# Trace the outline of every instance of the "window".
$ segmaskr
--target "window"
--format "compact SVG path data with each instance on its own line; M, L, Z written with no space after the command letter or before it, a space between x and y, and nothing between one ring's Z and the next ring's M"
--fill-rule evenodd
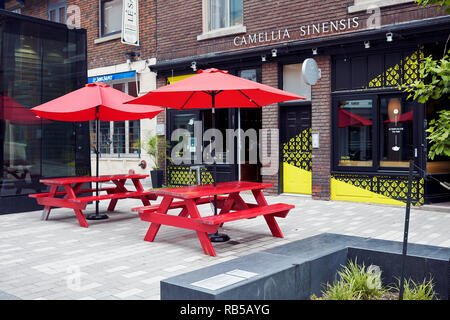
M214 38L244 33L246 32L246 28L243 24L243 0L203 0L202 12L203 24L202 34L197 36L198 41Z
M337 133L338 155L338 166L357 166L372 167L373 163L372 152L372 100L368 99L366 100L339 100L337 107L338 128Z
M61 23L66 23L66 1L64 0L48 0L48 19L51 21Z
M225 28L237 25L242 25L243 21L242 6L242 0L209 0L209 8L208 31L214 30L216 29Z
M101 155L111 157L133 157L140 156L140 120L133 120L131 121L100 121L100 132L99 147ZM137 98L138 92L135 80L129 82L113 83L109 83L109 85L116 89L124 92ZM96 139L96 125L95 121L90 121L91 145L91 153L95 153Z
M392 6L402 4L414 2L414 0L354 0L354 4L349 6L348 8L348 12L351 13L366 11L369 7L374 5L380 8Z
M335 168L345 170L367 171L382 170L406 170L409 166L409 160L413 153L413 149L417 144L419 133L421 127L413 124L416 117L415 111L420 109L420 105L416 102L407 99L403 94L387 94L338 97L334 99L333 121L334 133L334 158Z
M311 86L307 84L303 76L302 69L302 64L291 64L283 66L283 90L305 97L307 100L311 100ZM302 100L295 100L295 102L304 101Z
M122 12L123 0L100 0L100 15L101 19L100 24L100 33L101 37L102 37L122 32L121 31L122 25Z
M411 102L400 97L383 97L380 101L380 167L403 167L407 168L409 165L409 157L413 143L413 131L414 109Z
M418 49L408 49L401 51L388 50L383 54L373 53L349 57L345 56L338 56L333 59L333 71L335 75L332 82L332 91L339 91L387 88L396 88L400 85L405 85L413 83L419 76L419 66L424 56L423 48Z

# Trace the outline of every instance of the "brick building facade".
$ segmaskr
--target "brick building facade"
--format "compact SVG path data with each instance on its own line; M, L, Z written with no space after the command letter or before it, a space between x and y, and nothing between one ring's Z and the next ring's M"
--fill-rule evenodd
M426 176L435 175L447 177L450 167L447 159L428 160L425 126L442 106L440 102L424 105L409 100L398 89L398 85L407 85L419 77L418 67L426 54L442 54L449 32L449 16L434 6L420 7L412 0L261 1L257 0L165 0L139 1L140 47L121 44L119 32L102 35L102 12L119 1L31 0L22 5L10 0L5 4L8 10L20 8L21 12L46 19L51 17L48 5L63 2L69 19L73 5L80 9L80 26L87 29L90 79L101 79L105 76L135 72L124 86L121 79L109 81L112 85L138 95L194 74L198 69L215 68L227 70L233 74L305 96L306 100L269 105L257 110L224 110L217 117L216 127L236 129L273 129L279 133L278 143L259 146L272 164L277 164L277 173L262 174L262 165L245 162L218 166L218 180L249 180L269 182L274 186L267 192L310 194L313 198L403 204L406 197L408 159L414 154L415 172L413 198L416 205L445 199L450 195ZM155 125L165 129L165 139L169 139L172 131L177 128L190 128L195 121L202 121L204 130L211 126L211 111L185 111L165 110L154 120L142 126L155 130ZM102 167L115 172L126 169L142 170L136 166L143 156L132 158L129 141L125 143L126 152L122 156L115 139L116 126L105 128L113 141L106 145ZM168 186L192 183L190 166L173 166L162 161ZM305 80L302 69L306 59L314 58L322 77L312 85ZM205 166L200 174L203 182L211 182L210 168ZM206 142L193 140L191 148L205 148ZM127 124L124 128L128 133L131 126ZM142 132L140 141L145 142Z
M414 1L400 0L290 1L286 0L263 2L257 0L229 1L204 0L200 1L157 1L157 63L150 69L157 73L157 87L195 73L197 69L216 68L228 70L233 74L241 76L255 70L254 80L289 91L298 75L297 94L305 93L310 95L306 103L287 103L265 106L260 110L261 128L279 129L280 141L276 147L279 152L280 169L276 175L259 176L253 180L274 183L270 193L296 193L311 194L313 198L401 204L406 200L407 145L415 145L415 164L419 167L414 182L413 199L417 205L447 197L446 192L427 182L426 175L435 173L432 162L427 162L424 131L409 128L404 122L401 128L389 128L391 119L384 110L400 99L406 113L409 103L390 78L397 79L397 84L410 83L416 75L417 67L410 77L409 65L419 66L424 50L431 53L437 45L440 50L448 35L448 16L434 7L419 7ZM309 86L300 80L302 63L308 58L314 58L321 71L321 78L315 85ZM158 115L158 124L166 124L166 139L182 117L172 110ZM184 184L187 167L168 166L167 184ZM222 176L218 180L243 179L244 165L232 167L222 166ZM362 125L342 124L341 114L350 115L352 121L367 111L373 119ZM293 135L287 128L301 126L301 111L310 120L309 128ZM404 145L399 153L387 149L395 146L387 145L394 136L389 132L394 132ZM416 110L413 121L420 129L427 116ZM439 175L450 171L447 161L441 162ZM209 114L192 115L192 119L208 121ZM298 119L291 124L289 118L297 112ZM318 138L318 145L312 146L313 138ZM233 119L234 111L230 111L227 117ZM341 79L343 74L348 74L348 79ZM374 79L384 80L375 85ZM388 75L393 69L398 74ZM301 149L309 152L293 152Z
M5 9L23 14L66 24L71 28L82 28L87 30L88 80L104 82L133 96L139 96L156 88L156 75L150 71L148 67L156 62L156 1L139 1L139 46L121 43L122 0L107 1L91 0L87 1L75 0L40 0L20 1L10 0L5 2ZM105 123L101 125L101 148L102 156L100 167L100 174L121 173L127 173L131 169L137 172L147 174L152 162L143 147L147 138L153 134L155 130L156 119L142 119L144 120ZM91 140L95 145L95 129L91 127ZM142 160L149 164L144 168L139 166ZM93 165L93 174L95 174L95 165ZM91 160L95 163L94 155Z

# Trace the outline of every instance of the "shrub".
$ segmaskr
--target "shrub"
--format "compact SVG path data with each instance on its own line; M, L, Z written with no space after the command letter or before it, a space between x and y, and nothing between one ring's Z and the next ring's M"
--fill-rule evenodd
M343 266L342 270L338 271L333 284L325 283L321 298L313 295L309 298L312 300L387 300L398 299L400 283L399 280L397 285L386 288L382 285L381 276L381 271L378 266L371 265L366 269L364 263L360 266L355 258L355 261L349 261L347 266ZM405 300L431 300L436 298L433 287L432 278L428 281L425 280L421 283L417 284L411 279L405 280L403 298Z

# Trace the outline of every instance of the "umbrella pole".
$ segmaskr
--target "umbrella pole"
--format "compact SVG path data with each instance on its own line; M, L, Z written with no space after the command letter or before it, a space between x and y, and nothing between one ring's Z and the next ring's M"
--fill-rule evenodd
M96 166L96 176L98 179L99 175L99 152L100 154L99 145L99 131L100 133L99 126L98 108L97 106L96 115ZM99 220L106 219L109 217L105 214L99 214L99 200L97 200L96 203L96 210L95 214L91 214L86 217L86 219L91 220ZM99 194L99 183L97 179L96 184L96 195L98 198Z
M213 242L225 242L229 240L230 240L229 236L225 234L221 234L217 230L216 233L212 234L209 235L210 241ZM216 155L216 147L214 151L213 162L213 175L214 175L213 179L214 187L216 187L217 174ZM211 94L212 100L212 128L215 129L215 97L216 93L215 92ZM217 215L217 196L215 193L214 198L214 215Z

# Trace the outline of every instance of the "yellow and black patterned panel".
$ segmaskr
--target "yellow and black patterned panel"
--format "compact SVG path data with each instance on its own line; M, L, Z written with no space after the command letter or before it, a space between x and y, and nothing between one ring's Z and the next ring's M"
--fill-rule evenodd
M383 176L373 177L376 182L377 190L376 192L384 196L398 200L406 202L407 198L408 186L408 177L397 177ZM411 198L414 205L424 205L424 178L414 178L412 182Z
M385 197L404 202L407 202L408 182L408 177L400 176L378 176L358 175L334 174L333 178L360 188L385 196ZM411 196L412 204L417 206L424 205L424 178L413 178L412 185Z
M419 71L419 67L422 66L424 57L423 48L423 47L415 51L403 59L397 64L389 68L383 73L379 75L370 81L369 80L368 88L395 87L411 84L420 77Z
M311 171L311 158L312 154L311 150L311 128L304 130L299 134L283 144L282 147L283 157L283 161L299 168L309 171Z
M210 172L205 168L201 168L200 175L201 183L197 183L197 174L195 170L189 170L189 166L167 166L167 179L169 187L187 186L201 184L213 184L214 180Z

